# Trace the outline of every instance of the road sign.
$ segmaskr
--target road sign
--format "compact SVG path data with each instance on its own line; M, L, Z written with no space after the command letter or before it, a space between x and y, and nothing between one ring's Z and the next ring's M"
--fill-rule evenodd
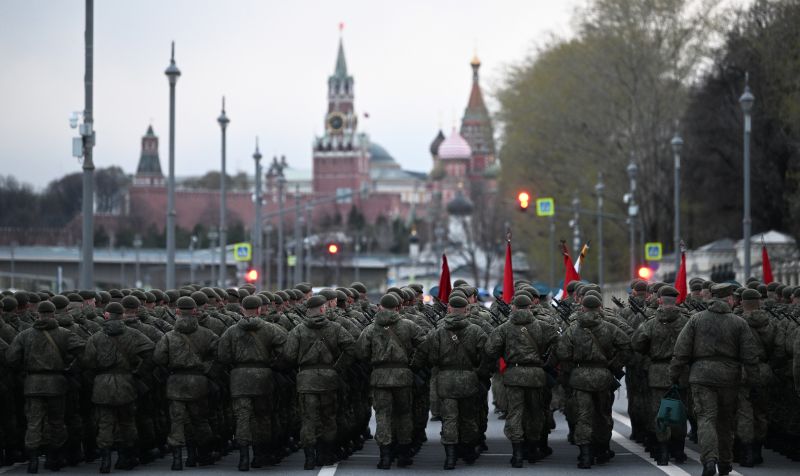
M649 242L645 244L645 259L648 261L660 261L662 258L662 251L663 247L661 242Z
M549 216L553 216L555 211L554 202L553 198L548 197L546 198L540 198L536 200L536 212L537 216L544 217Z
M292 267L296 266L297 262L297 256L295 255L288 255L287 258L287 266Z
M252 247L250 243L246 242L242 242L233 244L234 260L239 262L250 261L252 258Z

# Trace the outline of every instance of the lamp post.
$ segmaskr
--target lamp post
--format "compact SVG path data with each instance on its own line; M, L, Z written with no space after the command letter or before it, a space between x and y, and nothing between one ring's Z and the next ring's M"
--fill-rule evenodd
M86 0L85 7L85 74L84 78L85 102L81 132L83 159L83 174L82 185L83 189L82 206L82 226L81 285L83 289L94 289L93 270L93 251L94 231L93 226L94 190L93 175L95 168L93 161L93 148L95 141L93 126L93 0Z
M190 283L195 284L195 268L194 251L199 239L196 235L192 235L190 239L189 249L190 253Z
M550 259L550 286L554 288L556 286L555 269L556 257L558 250L555 237L556 229L555 217L554 214L550 216L549 222L550 244L551 248ZM555 296L555 292L553 292L553 296Z
M211 283L218 284L216 277L216 268L215 264L216 260L216 252L217 240L219 235L216 230L210 230L207 234L209 241L209 246L211 253Z
M305 281L312 282L311 273L311 246L310 242L311 232L312 208L311 205L306 205L305 212L306 240L304 240L304 246L306 255L304 260L305 268Z
M141 236L142 235L136 234L133 240L133 244L135 251L135 285L137 288L141 288L140 267L140 250L143 244Z
M578 196L576 191L572 201L573 213L573 218L570 222L570 225L573 229L573 240L574 256L576 256L576 260L580 252L581 242L580 230L579 225L580 203Z
M635 201L636 181L638 170L638 166L631 160L626 169L629 177L630 185L629 192L624 199L628 206L628 221L630 233L630 275L632 280L636 275L636 218L638 214L638 206Z
M258 137L256 137L256 147L253 156L255 164L255 189L254 193L255 215L255 220L252 239L253 243L253 258L255 270L258 270L258 279L256 284L260 288L262 287L264 270L263 267L263 257L262 239L263 235L262 226L262 218L261 207L262 203L261 172L261 163L262 155L259 150Z
M676 278L680 265L681 258L680 255L680 206L680 178L681 154L684 142L680 135L676 132L675 136L671 139L671 145L674 157L674 234L675 266Z
M294 282L298 283L302 281L301 277L303 266L302 259L303 255L303 251L301 233L303 217L300 211L299 184L296 183L294 193L295 214L294 223L294 240L295 244L294 249L295 260L294 273Z
M604 252L603 219L603 194L605 187L602 172L598 172L598 181L595 187L597 198L597 222L598 244L598 285L602 288L604 284Z
M283 224L284 214L284 192L286 180L283 174L285 159L279 162L275 156L272 166L275 170L278 188L278 203L279 207L278 224L278 248L276 257L277 273L277 286L279 289L283 287L284 279L284 267L285 263L284 252L284 228Z
M226 224L226 129L230 121L226 114L225 107L225 98L223 95L222 102L222 110L220 115L217 119L221 129L221 165L220 188L220 225L219 229L220 245L219 278L220 286L224 288L226 284L226 253L227 239L226 235L227 231Z
M266 243L265 252L266 258L265 273L265 283L266 289L271 289L271 275L272 259L271 238L273 230L272 224L268 221L265 228L266 234Z
M176 231L175 186L175 89L177 81L181 74L175 63L174 56L174 40L172 43L170 64L165 71L170 87L169 161L168 166L168 191L166 239L167 243L166 288L171 289L175 288L175 280L176 276L175 267L175 237Z
M751 113L755 98L751 92L749 86L749 75L746 74L745 88L743 93L739 100L741 108L744 114L744 185L743 222L744 274L742 278L742 282L746 281L751 272L751 251L750 247L751 235L751 202L750 179L750 150L751 128Z

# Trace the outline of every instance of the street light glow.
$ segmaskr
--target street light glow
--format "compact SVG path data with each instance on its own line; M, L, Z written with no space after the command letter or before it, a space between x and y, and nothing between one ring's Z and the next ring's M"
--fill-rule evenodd
M338 245L334 243L330 243L332 244L329 244L327 249L329 254L334 255L338 253L339 249Z

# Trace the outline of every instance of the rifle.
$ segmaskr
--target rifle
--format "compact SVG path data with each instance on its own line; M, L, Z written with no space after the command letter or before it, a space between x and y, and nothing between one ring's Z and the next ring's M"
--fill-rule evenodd
M503 324L503 320L494 312L490 309L488 309L488 312L492 320L495 324L497 326L499 326Z
M434 313L436 312L429 309L428 310L428 306L424 305L422 307L422 312L423 316L427 318L430 323L435 327L438 320L438 315Z
M767 307L763 308L770 314L774 317L780 319L791 319L796 325L800 326L800 322L793 315L781 312L777 312L777 311L771 308L765 308Z
M502 299L496 298L495 301L496 304L501 313L507 318L510 316L511 310L510 306L504 301Z
M642 307L634 300L633 299L629 297L628 302L630 307L635 313L640 315L646 320L650 319L649 318Z
M569 317L571 315L571 311L566 304L561 301L557 299L553 298L552 301L552 306L557 312L560 318L569 326L570 322Z
M615 296L612 296L612 301L618 308L623 309L625 308L624 303L619 299Z

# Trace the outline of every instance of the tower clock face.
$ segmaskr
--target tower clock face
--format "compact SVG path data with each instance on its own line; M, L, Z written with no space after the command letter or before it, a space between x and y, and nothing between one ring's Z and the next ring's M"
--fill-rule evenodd
M341 131L344 125L344 118L342 114L338 113L331 113L328 117L327 122L329 128L333 131Z

